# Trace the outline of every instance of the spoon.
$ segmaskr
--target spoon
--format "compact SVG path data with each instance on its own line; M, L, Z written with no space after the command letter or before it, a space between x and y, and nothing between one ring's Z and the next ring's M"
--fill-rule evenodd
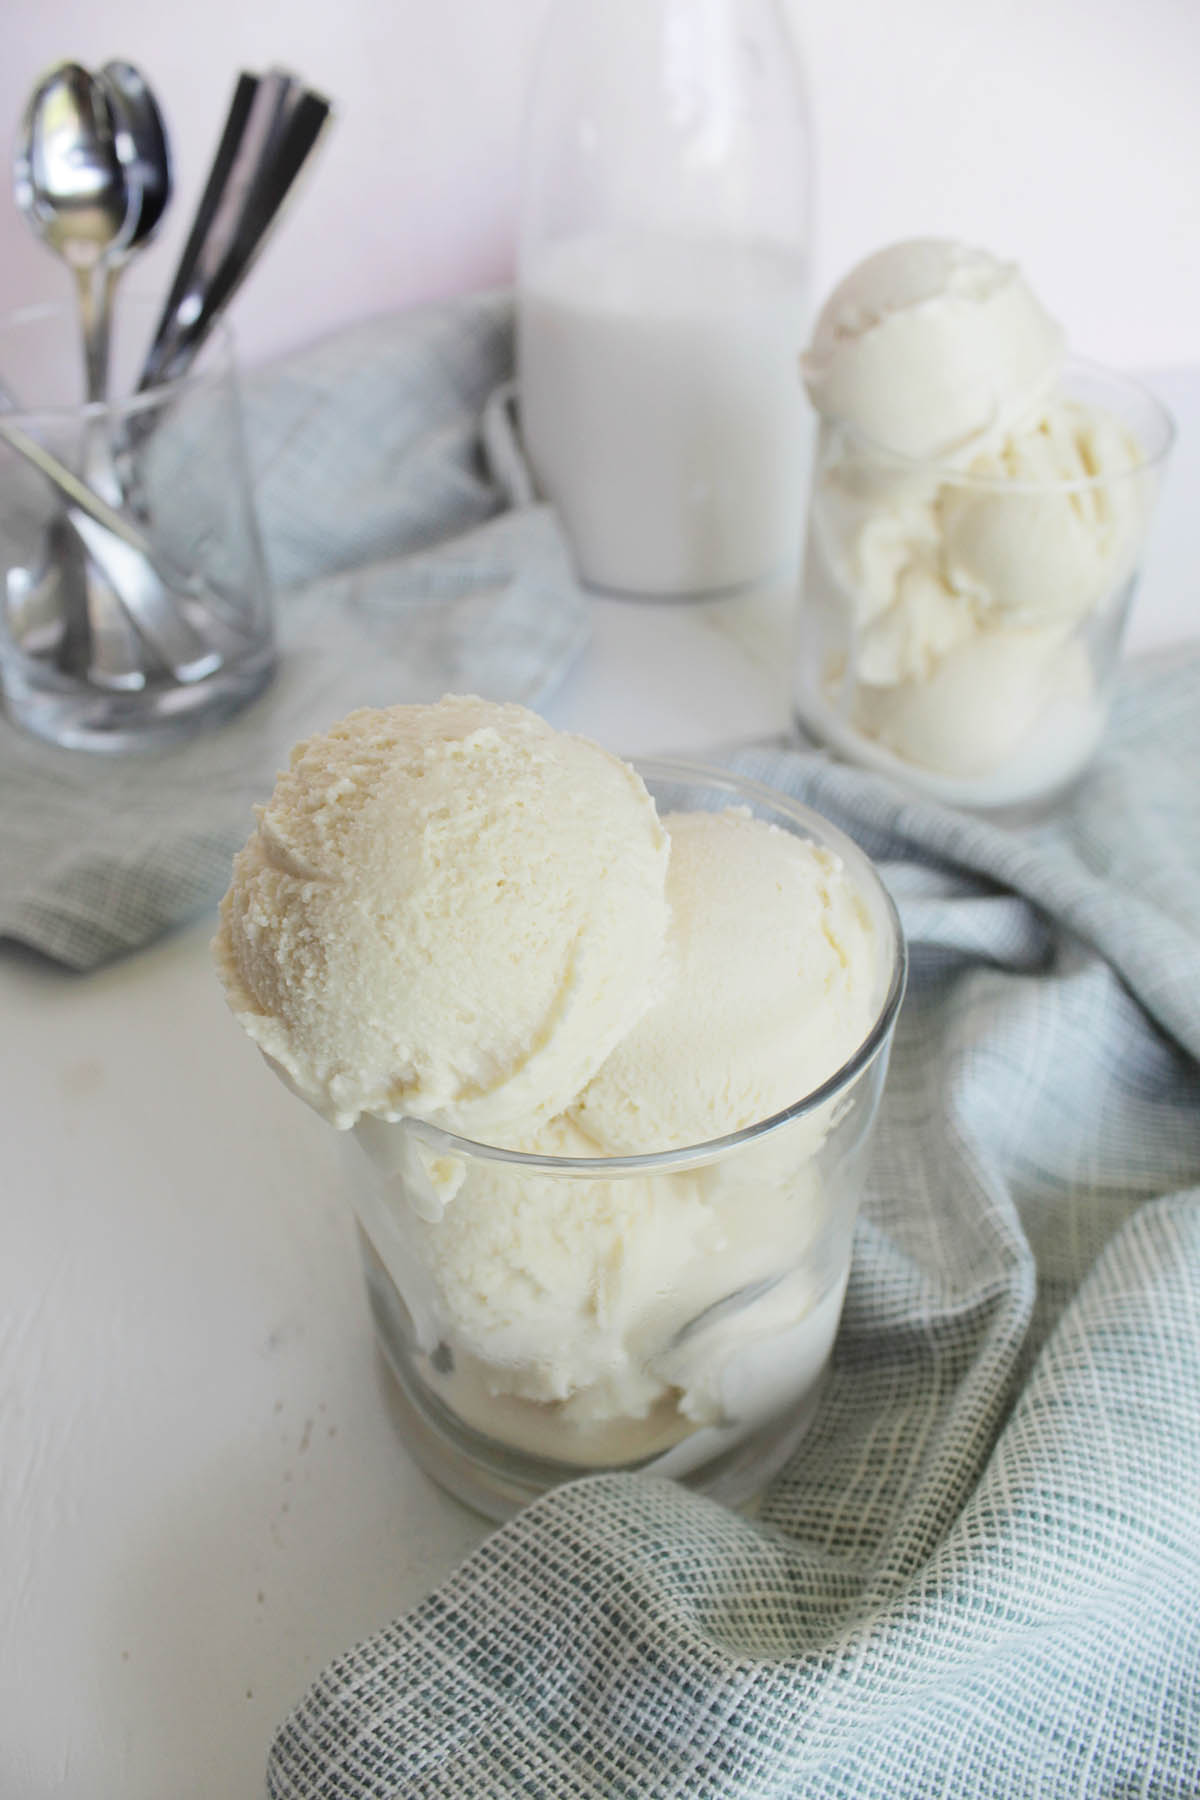
M106 89L82 65L68 60L53 67L36 86L25 111L14 160L14 193L17 205L49 249L65 261L75 277L77 305L84 348L85 401L102 402L107 395L112 285L110 258L121 260L136 230L142 207L141 189L118 152L116 127ZM52 560L63 565L64 654L74 673L87 672L98 684L118 690L145 686L140 643L123 604L88 557L65 553L73 545L61 528L51 535ZM117 498L111 458L97 449L95 429L86 430L85 465L111 498Z
M170 163L161 116L144 80L128 63L110 63L98 78L74 62L57 65L40 81L27 107L14 163L15 198L36 232L74 271L85 350L85 391L89 404L106 399L112 292L117 278L133 251L147 241L159 223L170 193ZM192 680L214 659L183 616L150 560L129 549L75 503L50 538L51 560L59 582L64 623L63 664L103 686L120 690L145 687L147 648L180 681ZM108 438L92 428L85 439L86 484L105 506L119 508L124 498Z
M75 278L85 354L85 391L88 402L104 400L107 389L109 326L110 264L124 258L142 210L141 184L119 157L111 107L105 89L79 63L65 62L53 67L36 87L24 114L14 162L14 196L35 233L70 267Z
M243 211L246 195L298 87L293 77L280 68L261 77L242 71L238 78L212 165L141 373L139 392L165 377L168 336L182 319L191 324L199 312L203 293L229 247Z
M47 479L68 502L67 510L52 524L53 569L25 585L34 589L50 578L61 583L65 567L75 579L81 550L110 588L135 617L139 633L179 683L187 684L204 678L221 666L223 655L215 644L199 636L180 610L183 597L208 603L215 597L201 577L175 564L171 558L153 547L141 528L5 414L4 397L0 394L0 437ZM114 619L106 613L82 620L77 607L68 609L64 634L72 645L84 622L93 634L114 629ZM91 654L118 654L119 646L91 645Z
M162 219L172 193L172 171L170 151L161 111L145 79L133 65L121 60L110 60L94 77L106 96L115 125L115 148L130 186L138 191L140 203L123 259L150 242ZM121 264L111 255L107 266L114 276Z
M193 362L214 325L255 264L302 167L324 131L331 114L330 103L283 69L271 69L262 77L241 73L196 216L141 373L138 391L181 375Z
M106 260L106 308L110 316L116 281L133 254L146 246L157 232L172 193L172 165L166 129L158 103L141 72L127 61L116 59L108 61L93 77L107 100L114 126L116 151L132 193L137 193L137 211L123 248L114 248ZM127 426L118 445L92 443L90 449L110 452L106 462L96 455L89 460L88 479L104 498L118 505L135 483L136 472L132 466L132 449Z

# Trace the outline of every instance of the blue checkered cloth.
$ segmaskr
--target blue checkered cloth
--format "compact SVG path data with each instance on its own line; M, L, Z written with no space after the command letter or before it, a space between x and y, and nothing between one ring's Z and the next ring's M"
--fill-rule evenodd
M1099 764L1052 821L1017 832L902 799L879 780L800 752L743 752L735 766L811 803L850 830L883 867L904 915L913 957L831 1381L812 1432L751 1520L659 1478L592 1476L545 1497L498 1531L427 1602L330 1666L277 1733L268 1768L272 1800L818 1800L1196 1800L1200 1786L1200 655L1130 666Z

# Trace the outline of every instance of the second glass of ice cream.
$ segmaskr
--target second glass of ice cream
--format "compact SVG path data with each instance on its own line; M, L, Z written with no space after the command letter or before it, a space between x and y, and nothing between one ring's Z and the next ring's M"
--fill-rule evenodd
M1131 380L1067 357L1064 336L1013 265L951 241L929 240L892 245L853 270L824 305L803 368L821 423L811 499L797 657L796 708L802 723L850 759L898 777L942 800L985 809L1029 808L1049 803L1082 773L1100 742L1153 503L1172 436L1171 422L1153 396Z
M300 1094L352 1133L348 1184L362 1229L370 1297L412 1447L431 1473L466 1500L497 1516L572 1473L622 1466L678 1475L734 1503L759 1489L803 1436L837 1329L869 1142L903 983L904 951L893 907L866 857L821 818L766 788L717 771L650 765L642 773L516 708L448 698L436 707L361 714L298 751L236 867L218 946L229 996L242 1021Z

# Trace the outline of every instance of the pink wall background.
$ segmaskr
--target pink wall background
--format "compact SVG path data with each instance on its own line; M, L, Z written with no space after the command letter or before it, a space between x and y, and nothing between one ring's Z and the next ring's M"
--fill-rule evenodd
M860 255L899 235L953 233L1017 258L1083 353L1142 368L1200 361L1200 9L1190 0L943 0L784 0L804 48L818 145L816 275L818 296ZM546 0L210 0L184 8L146 0L6 0L0 78L0 134L10 140L28 89L46 64L65 56L95 63L120 54L142 65L164 102L176 149L177 196L164 235L142 264L146 283L164 287L205 172L236 70L284 61L338 101L340 117L303 192L232 314L246 360L254 361L358 316L508 278L511 268L520 110ZM0 305L70 290L0 191Z

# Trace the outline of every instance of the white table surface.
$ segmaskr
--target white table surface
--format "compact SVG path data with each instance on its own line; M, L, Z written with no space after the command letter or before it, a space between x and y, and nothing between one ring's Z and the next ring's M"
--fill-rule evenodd
M20 1800L63 1794L94 1800L251 1800L262 1793L266 1751L275 1726L326 1661L424 1596L490 1528L434 1487L411 1462L390 1420L388 1383L367 1320L350 1212L339 1195L337 1136L282 1089L229 1016L208 962L211 916L91 977L71 976L11 946L0 950L0 1107L5 1244L0 1259L0 1796ZM783 596L753 606L646 606L598 601L592 646L545 709L553 722L592 734L624 754L698 750L788 727ZM1200 369L1155 378L1182 425L1128 648L1133 652L1200 635Z

